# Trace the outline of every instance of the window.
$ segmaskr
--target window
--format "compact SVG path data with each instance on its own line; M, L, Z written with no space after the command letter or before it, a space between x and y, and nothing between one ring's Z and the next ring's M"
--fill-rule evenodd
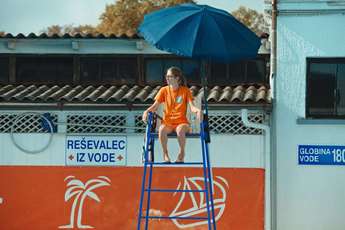
M266 64L266 59L254 59L256 60L251 60L236 62L228 64L218 63L211 63L211 76L208 82L212 85L224 85L235 84L258 83L267 83Z
M136 83L138 76L138 68L137 61L136 57L110 57L101 56L97 57L81 57L80 62L80 81L83 83L93 83L97 82L102 83L119 83L132 84Z
M18 82L23 83L69 83L73 81L73 57L66 57L38 56L21 56L16 58L16 78Z
M185 76L187 81L189 84L194 83L200 84L200 63L195 60L184 58L147 58L145 61L145 78L147 83L154 84L162 84L165 80L164 76L165 76L167 69L173 66L179 67L183 72Z
M310 118L345 118L345 58L307 58L307 83L306 112L306 116Z
M9 58L7 57L0 57L0 84L3 83L8 83L9 77Z

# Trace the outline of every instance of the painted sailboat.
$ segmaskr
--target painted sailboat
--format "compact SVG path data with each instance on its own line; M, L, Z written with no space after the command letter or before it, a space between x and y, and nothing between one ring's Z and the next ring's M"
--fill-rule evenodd
M169 216L172 217L207 217L207 207L205 193L203 192L185 192L181 193L181 197L176 206ZM226 205L227 194L226 191L229 188L228 183L223 177L219 176L215 177L213 182L215 191L213 200L214 202L215 220L218 221L224 212ZM181 183L178 184L177 189L190 190L202 190L204 186L204 177L189 177L191 178L184 177L183 187L181 189ZM201 220L197 219L193 220L179 219L171 219L178 228L186 228L198 226L203 225L209 222L206 220ZM187 206L189 208L183 208ZM226 185L227 189L224 187ZM174 193L175 196L177 193Z

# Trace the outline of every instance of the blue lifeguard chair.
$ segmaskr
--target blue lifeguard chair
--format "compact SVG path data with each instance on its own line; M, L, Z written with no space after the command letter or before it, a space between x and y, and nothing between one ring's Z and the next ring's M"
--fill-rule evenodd
M173 167L177 165L181 166L181 163L175 163L167 164L164 162L154 162L154 143L158 135L155 131L157 117L153 112L149 112L145 135L145 144L143 153L144 163L139 211L137 230L140 230L144 222L144 229L147 230L149 226L149 220L156 219L174 219L197 220L207 220L209 230L216 230L216 226L213 197L213 184L209 154L209 149L208 145L210 141L208 121L208 117L206 115L200 125L200 133L194 134L187 134L186 138L200 138L202 149L202 162L184 162L183 165L188 166L188 165L199 166L203 168L204 185L204 189L192 189L188 190L184 189L166 189L152 188L152 183L153 167L157 165L168 167ZM169 193L204 193L206 198L206 203L207 217L202 216L198 217L172 216L157 216L149 214L151 199L151 192L158 193L156 192ZM145 212L143 212L144 200L146 194L146 199Z

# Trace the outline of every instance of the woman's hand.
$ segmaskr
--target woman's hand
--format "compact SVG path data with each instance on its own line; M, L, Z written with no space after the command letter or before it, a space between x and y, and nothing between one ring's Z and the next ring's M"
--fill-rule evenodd
M142 118L142 120L145 124L147 121L148 112L146 109L143 113Z
M143 112L142 119L145 124L147 121L147 117L149 112L153 112L153 113L157 111L158 107L160 106L160 102L159 102L156 100L148 109Z
M199 109L197 109L195 113L196 113L197 120L198 119L201 123L203 120L203 114L201 110Z

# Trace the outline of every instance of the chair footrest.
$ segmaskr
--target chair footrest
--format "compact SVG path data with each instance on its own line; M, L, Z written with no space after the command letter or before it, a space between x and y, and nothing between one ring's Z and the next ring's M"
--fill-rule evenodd
M143 216L140 218L144 219L148 218L149 219L179 219L196 220L208 220L208 218L206 217L189 217L173 216Z
M180 189L182 190L170 189L145 189L146 192L150 191L151 192L206 192L206 190L186 190Z

